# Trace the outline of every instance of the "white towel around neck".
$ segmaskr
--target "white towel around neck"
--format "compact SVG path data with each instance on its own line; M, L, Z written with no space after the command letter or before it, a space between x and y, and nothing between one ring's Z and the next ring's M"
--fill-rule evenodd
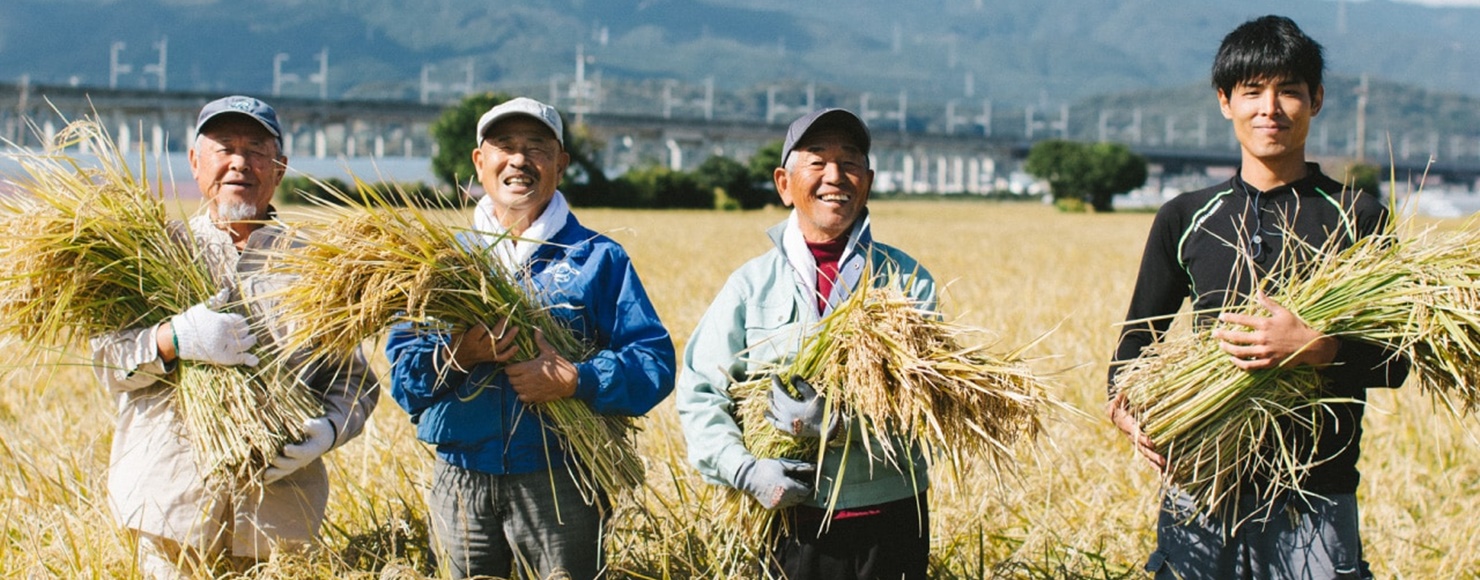
M782 234L782 249L795 274L796 281L808 296L815 300L817 296L816 280L817 276L817 264L806 242L799 225L797 211L794 209L789 216ZM856 239L866 224L867 215L858 219L848 233L849 241L839 259L840 265L846 262L854 248Z
M475 210L473 224L474 229L482 233L486 242L494 247L495 253L508 271L513 272L523 268L541 244L547 241L565 226L570 215L569 207L562 193L557 190L542 214L521 233L517 239L510 236L495 216L493 202L487 195L480 199Z

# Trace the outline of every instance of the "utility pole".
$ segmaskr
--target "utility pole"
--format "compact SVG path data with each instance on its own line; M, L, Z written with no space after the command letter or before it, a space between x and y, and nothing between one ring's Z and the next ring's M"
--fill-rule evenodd
M595 111L597 90L586 77L586 67L588 59L594 64L594 56L589 57L584 54L584 44L577 44L575 79L569 91L574 103L568 108L575 116L575 124L579 126L584 124L584 115Z
M993 117L992 103L990 99L983 99L983 109L982 114L974 119L978 125L982 127L983 131L985 137L992 137L992 115Z
M167 63L168 41L167 36L162 36L160 40L152 44L157 50L159 55L159 59L157 64L146 65L143 70L144 74L151 74L156 75L158 83L157 85L160 92L165 92L167 84Z
M319 97L322 101L327 99L328 65L329 56L327 47L323 47L316 57L320 65L318 73L310 74L308 78L309 82L319 84Z
M420 89L420 104L429 104L431 92L435 90L441 91L441 84L430 80L430 72L433 66L429 63L424 63L421 68Z
M465 72L465 78L463 94L464 97L471 95L474 91L475 81L475 63L474 59L470 58L466 61Z
M115 41L111 44L110 51L110 62L109 85L109 89L116 89L119 75L131 73L132 69L131 65L119 62L119 53L127 47L124 41Z
M282 72L282 63L290 59L289 54L280 52L275 54L273 61L273 86L272 93L274 97L280 96L283 84L287 83L296 82L298 78L296 74Z
M1363 163L1365 155L1365 134L1366 114L1369 92L1368 75L1364 72L1360 77L1359 85L1355 91L1357 98L1356 127L1356 150L1355 155L1357 163Z

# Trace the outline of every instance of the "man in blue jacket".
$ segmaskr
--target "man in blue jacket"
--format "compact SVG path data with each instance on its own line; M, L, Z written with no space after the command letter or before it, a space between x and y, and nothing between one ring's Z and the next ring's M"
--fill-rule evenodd
M579 224L557 186L570 160L563 143L563 123L554 108L527 98L515 98L490 109L478 121L473 162L486 194L476 206L474 225L509 271L515 272L577 336L598 348L587 361L567 361L544 341L541 329L509 327L504 321L471 321L468 331L456 334L402 326L391 333L386 352L392 364L392 394L417 426L418 438L437 447L437 459L428 500L439 555L454 577L530 575L539 579L564 574L574 579L598 578L603 572L604 498L584 498L570 472L581 469L543 415L528 406L574 396L598 414L644 415L673 390L675 348L647 296L626 252L615 242ZM499 366L516 355L515 334L534 331L540 353L530 361Z

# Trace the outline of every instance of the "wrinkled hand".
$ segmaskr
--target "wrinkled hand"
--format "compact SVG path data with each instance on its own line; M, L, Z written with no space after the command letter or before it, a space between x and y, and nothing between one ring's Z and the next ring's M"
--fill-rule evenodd
M462 371L467 371L477 364L495 362L505 362L513 358L519 351L515 339L520 329L509 324L508 319L504 318L495 323L492 328L482 323L476 325L464 332L453 334L450 338L444 357L456 368Z
M536 328L534 338L539 351L538 357L529 361L510 365L504 370L520 401L526 404L538 404L574 396L579 379L579 373L574 364L564 358L545 340L542 330Z
M335 427L325 416L306 420L303 424L305 438L301 443L284 445L279 455L273 459L264 474L264 484L270 484L279 480L302 468L321 456L331 448L335 438Z
M751 458L739 468L735 476L735 486L753 497L766 509L773 510L794 506L812 496L811 485L816 476L816 468L814 464L802 461L789 459L759 459Z
M170 327L178 347L176 353L177 358L224 366L242 365L255 366L259 363L258 357L250 353L249 349L256 344L256 338L252 333L245 318L240 314L218 312L225 304L229 296L229 290L223 289L206 302L200 303L171 318Z
M1125 407L1125 394L1120 394L1107 405L1107 413L1116 427L1129 436L1136 450L1161 471L1165 470L1167 463L1165 457L1158 453L1153 442L1141 429L1138 422Z
M793 375L789 381L794 393L787 386L778 375L770 375L772 384L769 395L769 404L766 414L767 419L777 429L796 437L809 438L819 438L826 432L828 440L836 433L839 422L834 418L826 417L826 402L809 383L799 376Z
M1267 317L1229 313L1220 314L1219 321L1251 329L1246 331L1224 328L1214 329L1213 335L1222 350L1231 356L1235 365L1246 371L1305 365L1326 365L1333 361L1339 344L1336 338L1325 335L1311 328L1295 314L1259 291L1254 298L1271 314Z

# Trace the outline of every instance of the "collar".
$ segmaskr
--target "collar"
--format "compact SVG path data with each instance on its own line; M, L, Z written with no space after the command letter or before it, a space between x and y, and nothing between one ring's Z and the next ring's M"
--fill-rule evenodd
M494 216L493 202L487 195L480 199L475 209L473 223L474 230L482 233L485 243L494 248L495 253L508 271L513 272L522 268L541 245L549 241L564 227L571 217L569 207L561 191L557 190L543 212L517 238L510 235Z
M803 296L815 297L817 293L816 285L817 269L816 263L800 230L797 213L795 208L784 223L772 228L770 235L791 266L794 283L803 292ZM848 244L839 259L840 270L853 256L861 254L863 246L871 241L870 217L866 207L853 225L848 234ZM840 292L851 292L851 285L838 284L834 288L833 295L838 296ZM833 302L832 297L828 297L829 303Z
M1247 196L1258 195L1275 195L1291 191L1296 192L1309 190L1309 185L1320 178L1323 174L1318 163L1312 162L1305 162L1306 174L1301 178L1265 191L1260 190L1242 179L1241 167L1231 179L1231 184L1234 190Z

